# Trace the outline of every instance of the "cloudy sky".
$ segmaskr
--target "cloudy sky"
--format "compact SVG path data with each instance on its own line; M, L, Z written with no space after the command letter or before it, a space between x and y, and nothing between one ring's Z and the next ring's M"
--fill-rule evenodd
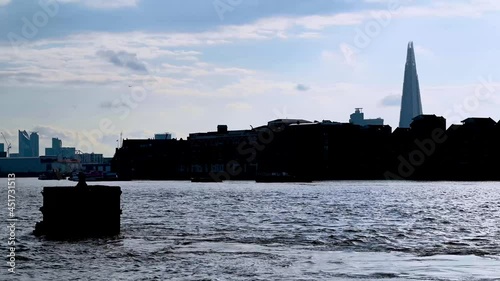
M297 118L347 122L355 107L363 107L366 117L383 117L393 128L397 126L407 43L414 41L424 113L441 115L456 123L468 116L488 116L498 121L500 101L500 1L488 0L413 1L407 0L130 0L0 0L0 130L6 133L13 145L12 152L17 152L17 130L38 131L41 137L41 151L50 144L50 137L60 137L64 146L75 146L85 152L92 151L112 156L121 131L125 138L152 137L154 133L170 131L178 138L185 138L191 132L213 131L218 124L227 124L230 129L247 129L277 118Z

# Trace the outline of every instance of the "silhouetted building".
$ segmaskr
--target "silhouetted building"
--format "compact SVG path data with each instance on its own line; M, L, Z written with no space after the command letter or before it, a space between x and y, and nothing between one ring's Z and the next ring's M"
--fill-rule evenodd
M268 122L268 127L273 128L279 127L282 126L288 126L294 124L298 125L299 124L308 124L313 122L307 120L301 119L277 119Z
M313 122L300 119L281 119L270 121L267 125L245 130L230 131L226 125L218 125L217 131L191 134L187 140L125 140L122 148L117 149L113 162L114 169L122 179L171 179L208 178L220 180L295 181L326 180L365 180L386 179L409 180L500 180L500 162L500 124L489 118L467 118L459 125L453 125L446 129L446 118L434 115L419 115L414 117L408 128L398 128L393 132L388 125L360 125L327 121Z
M60 156L61 158L66 159L76 159L76 148L74 147L62 147L61 149Z
M32 153L31 148L31 143L29 138L29 134L25 131L18 130L18 146L19 156L22 157L27 157L31 156Z
M159 140L168 140L172 139L172 134L168 133L162 133L160 134L156 134L154 135L154 139Z
M442 132L446 131L446 120L444 117L433 115L419 115L415 117L410 125L411 131L412 129L413 134L419 137L430 137L432 133L438 130L442 131Z
M382 178L384 171L383 159L391 132L390 126L379 126L371 125L361 126L348 123L342 123L327 121L313 123L291 124L281 132L275 134L272 140L258 155L258 175L274 176L278 179L284 175L299 181L312 180Z
M50 148L46 148L45 151L45 155L48 156L56 156L60 154L62 147L62 142L60 139L56 138L52 138L52 145Z
M0 158L4 158L7 157L7 151L6 153L5 148L3 143L0 143Z
M0 158L0 177L3 177L10 173L14 173L18 176L38 176L42 173L46 171L46 164L42 163L40 157L10 157L8 158Z
M62 140L61 140L57 138L52 138L52 147L58 154L59 152L62 147Z
M400 120L399 127L404 128L408 128L413 118L417 116L422 114L422 108L419 84L418 76L417 73L415 56L413 42L409 42L407 52L407 56L405 68L403 88L403 92L402 96L401 105Z
M190 172L193 178L204 178L209 177L215 180L240 179L251 179L255 177L256 167L255 157L252 157L250 150L252 145L258 143L258 134L256 130L241 130L229 131L227 125L218 125L216 132L198 133L189 134L188 140L190 148L190 161L191 163Z
M446 142L445 169L445 177L457 180L499 180L500 177L498 160L500 156L500 148L498 144L500 140L500 129L497 123L490 118L468 118L462 121L462 125L454 125L449 128L446 133L448 138Z
M434 115L420 115L413 118L410 128L397 128L392 135L390 144L391 152L387 168L388 171L387 178L391 178L409 180L439 180L443 176L442 167L443 169L444 145L446 138L446 120L442 117Z
M22 157L38 157L39 155L39 135L35 132L31 132L33 133L29 134L25 131L18 130L19 134L18 133L19 139L19 156Z
M384 125L384 121L382 118L370 119L365 119L364 117L364 113L362 112L362 108L356 108L354 113L350 115L350 118L349 123L362 126L369 125Z
M30 135L30 140L32 155L30 156L34 157L38 157L40 156L39 147L39 137L38 133L34 132L33 131Z
M56 138L52 138L52 147L50 148L46 148L45 151L45 155L48 156L55 156L61 159L76 159L76 148L74 147L62 147L62 142L60 139Z
M4 144L2 143L0 143L0 158L4 158L7 157L7 153L4 151L5 147L4 149Z
M80 161L80 163L85 164L102 164L104 163L104 159L103 154L89 153L79 153L81 154L76 154L76 159Z
M190 153L189 145L187 141L173 139L169 140L145 139L125 139L121 148L117 149L112 161L112 170L117 173L121 179L141 179L160 180L189 179L190 163L189 159Z
M487 118L481 117L472 117L466 119L462 121L463 125L470 128L486 128L490 129L494 127L497 123L492 119L488 117Z

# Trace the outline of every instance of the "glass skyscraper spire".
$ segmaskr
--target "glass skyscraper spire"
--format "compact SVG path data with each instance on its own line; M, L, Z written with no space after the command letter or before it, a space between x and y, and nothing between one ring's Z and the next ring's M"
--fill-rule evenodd
M399 127L402 128L409 128L413 118L417 116L422 114L422 108L419 84L417 72L416 67L416 63L413 42L408 43L407 55L404 78L402 99L401 104L400 120Z

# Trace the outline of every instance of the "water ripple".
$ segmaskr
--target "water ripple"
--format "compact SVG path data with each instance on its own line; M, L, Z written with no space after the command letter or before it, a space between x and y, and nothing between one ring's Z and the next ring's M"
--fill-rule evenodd
M497 183L401 182L327 182L308 184L258 184L250 182L235 182L218 184L179 182L129 182L119 183L122 187L122 234L113 238L75 241L52 241L36 238L30 234L35 222L41 220L40 208L42 200L40 192L42 183L33 179L18 179L19 214L17 255L20 280L370 280L379 279L402 280L500 280L500 187ZM6 229L2 228L0 235L7 237ZM61 182L49 182L58 185L68 184Z

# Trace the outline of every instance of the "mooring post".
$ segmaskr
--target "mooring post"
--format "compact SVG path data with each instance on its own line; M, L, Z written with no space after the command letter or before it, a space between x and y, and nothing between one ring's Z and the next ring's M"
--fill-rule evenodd
M86 182L86 177L84 173L83 172L79 172L78 177L79 180L76 186L76 187L81 188L86 188L87 190L88 186Z
M121 188L117 186L87 185L86 178L84 173L79 173L79 181L76 187L70 186L44 187L43 192L43 205L41 209L43 216L43 220L35 225L35 229L33 233L38 236L43 236L53 239L65 239L110 236L116 235L120 233L120 217L121 213L120 204Z

